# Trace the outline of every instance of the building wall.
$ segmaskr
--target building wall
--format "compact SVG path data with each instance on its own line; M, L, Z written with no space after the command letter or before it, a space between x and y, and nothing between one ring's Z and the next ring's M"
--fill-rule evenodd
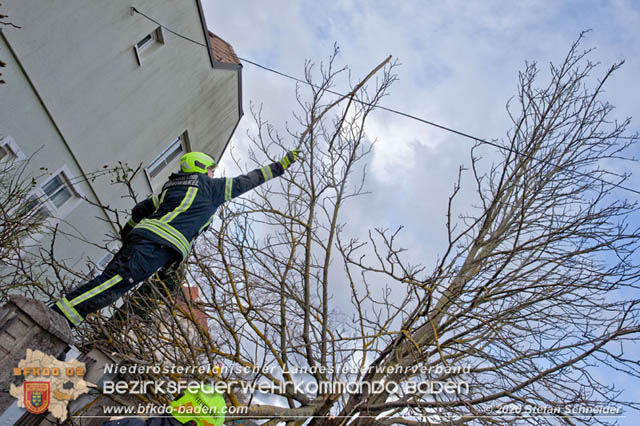
M26 181L36 178L41 183L62 167L66 167L75 188L94 202L96 201L89 185L83 177L69 150L65 149L65 143L12 54L4 39L0 36L0 58L8 64L3 70L3 77L7 83L0 86L0 140L10 136L28 161L24 162L26 168L24 176ZM88 258L98 261L105 255L104 250L81 241L91 238L97 243L103 242L106 234L112 231L110 226L96 218L107 219L103 211L86 202L79 202L62 217L48 223L60 225L61 236L57 239L56 251L79 270L83 269L84 260ZM50 242L49 238L39 236L37 241L48 246ZM45 167L46 171L40 170Z
M0 86L0 131L11 134L28 156L39 150L33 166L37 168L46 163L52 172L66 163L74 176L88 175L120 161L134 168L139 165L145 166L186 130L191 149L208 152L216 157L221 154L240 117L238 82L239 74L236 70L212 68L207 49L162 30L163 41L144 51L140 64L133 47L159 26L130 10L132 5L175 31L205 45L205 36L196 0L91 1L77 0L50 0L44 8L39 0L9 0L3 4L4 10L22 29L4 28L0 55L9 65L2 70L7 84ZM95 217L104 217L104 212L83 202L63 219L90 241L102 241L106 233L115 231ZM84 195L96 195L100 202L113 208L130 209L133 203L124 197L125 188L113 186L109 179L100 178L93 181L80 183ZM63 247L65 257L77 259L88 256L97 261L103 254L75 242L70 242ZM133 181L140 200L152 193L144 172ZM169 174L177 168L177 159L151 182L157 191ZM10 49L16 57L6 54Z
M25 24L21 30L5 30L6 36L43 99L85 172L121 161L134 165L146 165L184 131L188 132L192 150L203 150L219 156L239 118L237 72L233 70L212 69L206 49L163 30L164 43L151 51L138 64L133 46L159 26L139 15L130 13L131 2L120 0L89 2L81 0L53 0L44 9L38 0L22 0L6 3L7 15ZM133 2L133 6L179 33L204 44L205 38L196 1L149 0ZM120 194L108 187L108 182L96 182L96 190L104 204L119 204ZM135 187L144 194L150 190L142 176ZM164 179L166 173L158 176L158 182Z

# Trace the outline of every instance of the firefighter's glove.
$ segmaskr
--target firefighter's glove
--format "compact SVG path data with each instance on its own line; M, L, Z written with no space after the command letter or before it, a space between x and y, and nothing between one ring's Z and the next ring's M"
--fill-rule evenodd
M299 153L299 152L296 148L296 150L289 151L280 162L283 167L284 171L285 170L293 163L297 161Z

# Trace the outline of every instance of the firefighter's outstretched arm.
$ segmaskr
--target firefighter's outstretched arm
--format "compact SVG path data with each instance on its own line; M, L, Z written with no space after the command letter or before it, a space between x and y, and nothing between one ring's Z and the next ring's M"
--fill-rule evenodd
M225 187L225 201L228 201L258 186L275 177L281 176L288 167L298 159L299 151L295 150L288 152L280 161L272 163L266 166L254 170L244 175L241 175L234 178L226 178Z

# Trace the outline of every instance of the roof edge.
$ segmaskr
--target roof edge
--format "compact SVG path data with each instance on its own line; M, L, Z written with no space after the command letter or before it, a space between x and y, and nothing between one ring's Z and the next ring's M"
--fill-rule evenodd
M211 65L214 68L216 68L216 62L213 54L213 50L210 43L209 31L208 30L201 1L202 0L196 0L197 7L201 22L206 45Z
M216 67L226 69L237 69L243 67L231 44L209 30L208 33L209 38L208 43L211 47L214 60Z

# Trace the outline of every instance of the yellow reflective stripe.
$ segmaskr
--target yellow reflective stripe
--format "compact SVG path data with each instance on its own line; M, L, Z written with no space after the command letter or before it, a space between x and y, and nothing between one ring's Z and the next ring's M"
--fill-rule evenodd
M161 238L166 241L172 246L180 252L183 258L185 258L187 254L184 248L180 242L172 236L161 229L155 226L148 224L142 224L137 227L139 229L145 229L157 235Z
M159 202L161 204L163 203L165 196L167 192L167 190L164 190L161 195Z
M265 182L273 178L273 175L271 170L269 166L266 166L260 169L263 175Z
M70 303L66 298L62 298L61 300L56 303L56 305L70 322L76 325L80 324L83 320L83 318L77 311Z
M233 179L231 178L226 178L225 191L225 201L228 201L232 199L232 191Z
M182 233L172 226L155 219L148 219L147 224L158 227L179 241L180 243L186 250L188 252L191 246L190 242L186 239Z
M122 277L119 275L115 275L115 276L90 290L84 293L70 301L71 305L75 306L104 291L121 281Z
M191 245L183 235L176 229L170 225L154 219L145 219L135 228L140 229L146 229L154 233L170 243L180 251L185 258L188 255Z
M182 201L179 206L175 208L172 212L170 212L163 216L160 220L165 223L169 223L177 217L181 213L187 210L191 205L197 193L198 188L194 187L190 187Z
M280 163L283 167L283 169L287 169L290 164L291 164L289 159L288 156L285 156L280 162Z
M157 209L160 203L159 204L159 200L157 194L154 193L152 197L152 200L155 207Z
M182 244L176 238L171 235L167 233L162 229L156 226L149 224L140 224L136 229L145 229L157 235L161 238L169 243L178 250L181 254L184 259L188 254Z
M131 218L130 218L128 222L126 223L132 227L135 227L136 226L138 222L134 221L133 217Z

